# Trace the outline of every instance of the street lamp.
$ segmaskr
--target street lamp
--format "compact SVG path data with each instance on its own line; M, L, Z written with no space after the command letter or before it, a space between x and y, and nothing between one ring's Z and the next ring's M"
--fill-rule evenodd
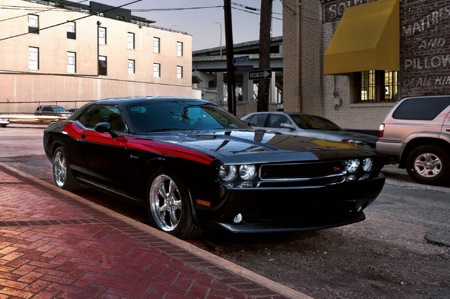
M220 28L220 56L222 56L222 27L221 23L216 21L215 24L216 22L219 26Z

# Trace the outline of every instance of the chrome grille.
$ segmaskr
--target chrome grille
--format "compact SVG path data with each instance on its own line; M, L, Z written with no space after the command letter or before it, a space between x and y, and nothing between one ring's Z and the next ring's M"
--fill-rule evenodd
M302 180L315 179L339 176L345 174L344 161L334 161L330 162L305 163L283 164L270 164L261 166L259 174L261 180L283 181L296 180Z

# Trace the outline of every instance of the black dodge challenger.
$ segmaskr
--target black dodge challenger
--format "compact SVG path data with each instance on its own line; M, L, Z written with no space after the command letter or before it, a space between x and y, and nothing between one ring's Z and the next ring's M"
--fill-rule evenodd
M195 238L206 228L224 230L237 233L281 232L322 229L354 223L366 219L363 210L380 194L385 182L378 156L372 152L354 145L307 137L288 135L252 129L233 115L215 104L197 99L169 97L140 97L99 100L85 105L79 109L67 120L63 120L50 124L44 131L43 143L46 154L52 163L54 183L60 188L72 191L83 185L99 189L113 195L139 202L146 207L152 224L157 228L180 238Z

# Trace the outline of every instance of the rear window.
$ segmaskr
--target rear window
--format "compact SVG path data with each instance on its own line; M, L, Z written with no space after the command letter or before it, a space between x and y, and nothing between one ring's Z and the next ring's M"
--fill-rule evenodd
M450 105L450 97L422 97L418 98L414 98L408 99L402 102L397 108L394 112L392 116L394 119L413 120L431 120L435 119L438 114L443 111L446 107Z

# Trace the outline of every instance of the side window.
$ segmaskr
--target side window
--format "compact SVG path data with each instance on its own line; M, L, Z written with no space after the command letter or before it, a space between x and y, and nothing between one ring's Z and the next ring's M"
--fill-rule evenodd
M74 22L68 21L66 26L67 34L67 38L70 39L76 39L76 23Z
M95 125L101 122L109 122L113 130L120 132L125 132L126 127L121 116L120 110L116 106L106 105L93 105L84 113L80 117L77 121L87 128L94 129Z
M39 17L40 16L36 15L29 14L28 17L28 32L30 33L39 34Z
M178 41L176 45L176 54L178 57L182 57L183 55L183 43Z
M160 53L160 39L161 38L155 37L153 39L153 52L156 53Z
M254 115L250 120L249 118L249 123L251 126L264 127L265 125L265 121L267 117L267 114L265 113L260 113L262 114L258 114Z
M439 98L428 98L414 98L406 100L400 104L394 112L392 116L394 119L415 120L432 120L448 106L450 105L450 97L445 99Z
M98 43L101 45L106 45L107 43L107 29L104 27L98 27Z
M268 127L277 128L281 128L281 124L284 123L291 123L285 115L274 114L270 114L268 123Z

